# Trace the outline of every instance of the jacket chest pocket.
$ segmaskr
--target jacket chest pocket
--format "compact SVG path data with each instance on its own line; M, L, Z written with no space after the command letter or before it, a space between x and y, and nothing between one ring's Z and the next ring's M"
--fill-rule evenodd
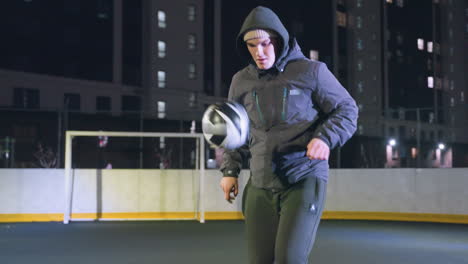
M276 89L273 87L266 89L253 90L247 93L244 97L244 103L250 119L252 126L256 128L268 129L282 121L282 118L286 117L285 111L286 109L285 105L287 101L286 98L283 98L283 90ZM285 91L284 95L288 94Z
M277 124L285 122L289 123L304 120L310 113L306 110L310 109L312 103L311 101L310 94L302 89L294 88L289 88L284 86L267 89L255 90L250 91L244 95L244 105L248 113L252 126L256 128L263 128L267 129Z
M313 106L310 91L306 89L302 89L293 87L287 87L285 93L284 98L287 98L284 104L285 110L285 116L283 120L287 121L288 123L309 120L311 112Z

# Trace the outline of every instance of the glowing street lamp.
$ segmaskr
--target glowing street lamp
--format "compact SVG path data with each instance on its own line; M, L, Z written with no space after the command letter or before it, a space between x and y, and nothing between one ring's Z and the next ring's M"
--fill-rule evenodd
M445 145L443 143L439 143L438 146L438 147L440 150L444 150L445 149Z
M393 147L394 146L396 145L396 140L392 138L392 140L391 138L388 142L389 145Z

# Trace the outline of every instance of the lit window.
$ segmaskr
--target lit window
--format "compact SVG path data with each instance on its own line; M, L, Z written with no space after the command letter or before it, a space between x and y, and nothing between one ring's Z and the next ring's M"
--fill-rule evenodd
M195 92L191 92L189 96L189 107L194 108L192 107L196 107L197 103L197 96Z
M431 112L429 113L428 122L432 124L434 122L435 118L435 116L433 112Z
M460 96L460 101L463 102L465 101L464 91L461 91Z
M455 89L454 80L451 80L450 83L450 90L454 91L453 90Z
M359 81L357 85L358 91L359 93L363 93L363 82L361 81Z
M450 99L450 106L453 107L455 106L455 100L452 96Z
M166 13L164 11L158 10L157 17L158 15L158 24L159 28L166 28L167 24L166 26Z
M161 88L165 88L166 86L166 72L162 71L158 71L158 87Z
M195 50L197 46L196 36L193 34L189 34L188 37L188 49L191 50Z
M189 22L190 21L195 21L196 17L196 7L194 5L189 5L187 8L187 13Z
M356 27L358 28L362 28L362 18L361 16L357 16L356 19Z
M399 7L403 7L404 5L404 1L402 0L397 0L396 3L397 6Z
M188 75L189 79L195 79L196 77L196 65L193 63L192 63L188 65Z
M310 50L309 57L310 55L310 59L314 60L318 60L319 58L319 51L315 50Z
M160 58L164 58L166 55L166 43L163 41L158 41L158 57Z
M97 18L100 19L108 19L109 17L109 15L107 13L103 12L98 12L97 14Z
M364 46L363 44L363 40L359 38L357 40L356 46L357 44L357 49L359 50L363 50Z
M363 0L357 0L356 6L359 8L362 7Z
M392 2L393 4L393 0L386 0L386 2L391 4Z
M427 51L430 53L434 52L433 51L433 42L427 42Z
M166 102L164 101L158 101L157 104L158 118L162 119L166 117ZM160 138L163 139L163 137Z
M363 62L360 58L357 63L357 69L358 71L362 71L363 69Z
M160 137L160 146L159 144L160 149L164 149L165 147L165 137Z
M338 11L336 11L336 15L337 23L338 26L345 27L347 26L346 13Z
M431 76L430 76L427 78L427 82L428 88L434 88L434 78Z
M424 50L424 40L420 38L418 38L417 41L417 46L419 50Z

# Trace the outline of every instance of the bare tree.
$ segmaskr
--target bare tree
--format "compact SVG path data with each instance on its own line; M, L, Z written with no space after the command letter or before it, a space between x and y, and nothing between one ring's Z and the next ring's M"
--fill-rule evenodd
M38 143L37 146L37 150L34 154L34 156L37 160L39 167L44 168L56 168L57 166L57 157L56 155L50 146L44 147L42 143Z

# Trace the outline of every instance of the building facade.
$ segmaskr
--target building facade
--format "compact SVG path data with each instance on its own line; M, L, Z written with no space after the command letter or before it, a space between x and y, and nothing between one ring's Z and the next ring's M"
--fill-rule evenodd
M7 8L11 15L3 18L13 27L3 29L12 38L3 45L0 81L3 87L0 105L4 107L50 110L68 108L72 110L93 113L101 111L107 111L115 113L142 110L148 118L179 119L189 120L198 119L203 112L205 105L223 99L205 93L204 70L204 0L171 1L138 1L102 0L84 3L69 1L58 7L52 3L42 3L38 1L18 1ZM14 17L19 13L31 13L30 17L19 19ZM51 8L58 17L50 20ZM29 30L28 25L34 28Z
M192 120L200 121L206 105L226 100L212 82L205 82L205 65L214 65L212 51L209 58L205 60L205 6L203 0L170 1L144 1L100 0L96 1L68 1L59 4L53 1L15 1L2 4L0 32L5 38L0 44L0 105L3 124L0 130L0 156L5 167L17 166L22 167L39 166L35 155L46 147L52 149L58 160L58 167L63 161L63 134L65 130L100 130L181 132L200 131L200 126L191 126ZM175 145L169 140L155 143L160 154L168 146ZM76 162L86 167L95 166L93 162ZM184 156L173 150L172 154L178 161ZM96 146L90 145L90 152Z
M236 52L235 39L243 19L252 7L266 5L264 1L185 0L181 1L152 0L148 1L99 0L89 2L67 1L62 5L39 1L14 1L5 5L0 16L1 34L8 37L0 43L0 106L6 118L12 111L57 112L54 128L58 138L54 144L59 156L63 143L60 135L67 129L139 130L143 131L165 129L166 124L144 125L142 120L186 122L199 121L207 105L226 100L232 75L246 65ZM468 68L468 1L444 0L411 1L407 0L344 0L294 1L285 6L284 1L272 0L267 3L281 18L292 36L296 37L305 55L325 62L358 103L360 115L356 136L342 148L333 152L332 167L447 167L468 165L468 114L466 73ZM29 121L12 118L0 133L0 139L7 137L32 144L30 138L41 137L41 122L27 125ZM106 125L98 120L93 126L71 121L66 113L85 114L89 117L104 113L115 118L132 115L140 120L127 126ZM181 124L166 129L188 132L187 125Z
M462 61L468 57L463 39L466 34L457 34L453 32L466 32L461 27L465 26L463 10L467 10L466 1L418 1L390 0L376 1L354 0L352 1L337 1L346 7L348 20L349 74L349 84L360 109L360 115L357 136L367 140L359 141L362 157L367 157L365 162L371 167L375 166L371 159L384 153L384 167L442 167L461 166L466 163L467 155L465 147L468 140L466 133L468 121L467 107L463 97L466 92L466 81L462 75L467 69Z

